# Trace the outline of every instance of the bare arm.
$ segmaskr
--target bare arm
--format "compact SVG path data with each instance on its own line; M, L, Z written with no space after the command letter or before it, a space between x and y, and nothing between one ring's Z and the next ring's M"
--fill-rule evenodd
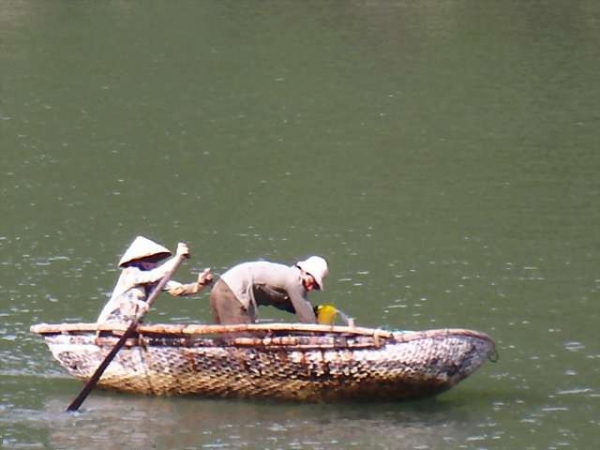
M167 284L167 290L171 295L176 296L185 296L194 295L203 290L207 286L211 284L213 280L213 276L210 268L206 268L205 270L198 275L198 280L193 283L184 284L173 281Z

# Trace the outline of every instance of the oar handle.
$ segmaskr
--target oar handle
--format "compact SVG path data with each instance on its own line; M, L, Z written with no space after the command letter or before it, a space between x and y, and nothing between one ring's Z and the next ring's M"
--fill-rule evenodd
M98 367L75 400L68 406L67 411L72 412L77 411L81 405L95 386L110 363L129 338L134 334L142 317L135 317L117 343ZM159 282L151 293L146 301L150 307L162 290L176 271L182 262L188 256L182 255L177 255L173 266Z
M177 255L173 266L157 284L156 286L150 294L146 301L149 307L150 307L177 270L183 261L189 257L185 255ZM135 318L134 322L138 323L141 318Z

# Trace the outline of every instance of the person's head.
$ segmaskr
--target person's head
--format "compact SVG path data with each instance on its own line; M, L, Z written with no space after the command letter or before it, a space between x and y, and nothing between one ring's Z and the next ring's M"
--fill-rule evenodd
M297 262L296 266L302 271L302 279L304 287L308 292L314 289L320 290L324 290L324 280L329 272L327 263L324 258L317 256L311 256L305 260Z
M171 252L166 248L142 236L138 236L129 247L124 254L119 262L119 267L124 268L131 266L135 266L143 270L150 270L154 268L164 259L170 256Z

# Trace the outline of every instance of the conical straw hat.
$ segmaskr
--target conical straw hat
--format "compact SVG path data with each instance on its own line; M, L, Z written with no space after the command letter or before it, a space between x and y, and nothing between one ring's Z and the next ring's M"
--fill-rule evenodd
M138 260L150 257L156 257L159 259L165 258L171 255L171 252L166 248L142 236L138 236L132 243L126 251L119 262L119 268L135 260Z

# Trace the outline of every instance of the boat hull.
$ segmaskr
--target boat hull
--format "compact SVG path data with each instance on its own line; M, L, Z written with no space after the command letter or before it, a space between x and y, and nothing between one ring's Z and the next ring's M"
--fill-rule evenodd
M494 342L484 334L468 330L436 330L395 333L373 330L371 335L336 332L326 327L320 332L297 331L296 327L286 333L260 330L246 330L243 337L226 338L190 333L145 333L129 341L107 368L98 384L101 388L146 395L194 395L210 397L276 399L314 402L352 400L404 400L433 396L451 388L474 372L494 354ZM45 339L53 355L71 375L83 381L87 381L116 343L118 336L108 336L95 332L62 333L44 333Z

